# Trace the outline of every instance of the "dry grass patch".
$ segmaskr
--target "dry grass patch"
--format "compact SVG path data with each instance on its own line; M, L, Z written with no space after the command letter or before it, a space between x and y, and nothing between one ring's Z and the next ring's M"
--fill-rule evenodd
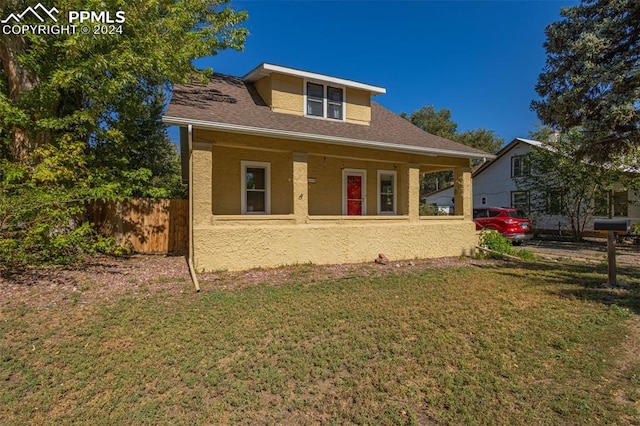
M618 350L628 344L640 311L639 298L640 276L627 273L628 289L602 289L603 273L569 265L479 263L468 267L408 271L341 279L307 280L307 276L320 277L303 264L298 283L230 287L228 280L212 279L200 295L189 292L132 297L125 294L102 303L55 306L4 306L0 318L0 381L0 424L90 423L95 424L223 424L227 423L306 424L335 423L406 424L551 424L638 423L640 363Z

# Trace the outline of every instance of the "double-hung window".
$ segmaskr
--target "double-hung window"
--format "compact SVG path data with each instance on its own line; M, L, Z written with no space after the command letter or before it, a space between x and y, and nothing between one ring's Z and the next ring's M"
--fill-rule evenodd
M307 115L311 116L324 117L324 86L319 84L311 83L307 83Z
M546 193L545 208L545 213L551 215L563 215L563 194L561 190L551 190Z
M526 156L515 156L511 158L512 164L511 177L523 177L529 175L529 167Z
M378 170L378 214L383 215L396 215L396 172L394 171Z
M311 82L307 82L306 93L306 115L308 116L332 119L337 120L343 120L344 114L344 93L342 88L333 87Z
M529 191L511 191L511 208L519 209L523 211L527 214L531 213L530 212L529 197Z
M343 116L343 89L327 86L327 118L333 119L342 120Z
M597 191L594 198L594 214L598 216L608 216L610 213L613 217L620 216L628 216L628 206L629 202L628 198L628 190L624 190L620 191Z
M242 194L241 205L242 214L270 214L270 163L241 161Z

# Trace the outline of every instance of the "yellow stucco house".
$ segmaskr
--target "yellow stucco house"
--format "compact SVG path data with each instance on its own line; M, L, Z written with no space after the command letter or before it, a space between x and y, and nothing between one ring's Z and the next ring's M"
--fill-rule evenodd
M382 87L271 64L263 63L242 77L215 74L207 85L177 85L163 121L167 124L180 126L183 164L190 190L190 258L197 271L234 270L310 262L323 264L373 261L381 252L393 260L453 256L472 253L477 242L473 220L470 159L493 157L489 154L427 133L370 99L387 91ZM448 169L455 171L455 216L420 217L419 212L419 182L421 173Z

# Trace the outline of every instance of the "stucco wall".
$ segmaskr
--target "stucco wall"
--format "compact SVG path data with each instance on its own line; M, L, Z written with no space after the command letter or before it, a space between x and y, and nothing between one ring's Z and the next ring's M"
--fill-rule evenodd
M347 88L345 96L346 100L346 118L347 122L356 124L369 125L371 120L371 112L370 105L371 95L369 92L352 88Z
M254 83L256 89L265 102L271 107L274 112L303 116L305 111L304 98L304 78L274 73L269 76L264 77ZM345 117L347 122L355 124L369 125L371 120L371 114L370 103L371 93L365 90L350 88L346 88L345 93L346 110Z
M272 99L272 93L271 77L267 76L255 82L254 85L258 93L263 99L267 105L271 106L273 102Z
M194 258L197 270L209 271L223 269L235 270L310 262L322 264L372 261L381 251L394 260L432 257L455 256L471 252L476 244L475 226L469 218L457 217L420 219L418 215L419 173L421 165L440 163L467 167L469 161L462 159L434 157L336 145L295 141L210 131L194 130L193 174ZM242 161L271 162L272 216L241 215L241 165ZM365 169L367 173L367 217L342 217L342 169ZM377 216L377 170L396 170L398 216ZM308 183L308 178L315 179L315 183Z
M472 253L477 242L474 223L462 220L443 220L431 219L414 222L400 220L351 220L340 223L336 221L313 221L307 224L277 224L254 222L243 224L238 223L201 226L194 229L195 267L197 271L240 270L261 267L271 267L300 263L329 264L371 262L382 252L392 260L457 256Z
M377 170L394 170L395 165L374 160L370 161L329 157L315 155L308 158L308 175L314 182L309 185L309 215L341 215L343 206L342 199L343 182L342 178L344 169L366 170L366 215L376 215L378 210L377 175ZM396 173L396 198L401 187L400 183L406 179L401 173Z
M303 93L303 79L298 77L290 76L279 74L271 74L272 89L271 96L272 101L271 106L274 112L284 113L302 116L304 114Z
M196 221L205 219L212 215L235 215L241 213L241 161L271 162L271 192L272 214L292 214L292 157L294 152L308 153L308 177L316 181L308 185L309 215L342 215L342 169L364 169L367 173L366 197L367 215L376 215L378 198L377 189L377 170L387 170L396 171L397 210L400 215L409 215L408 201L419 198L417 193L408 195L408 164L414 164L414 168L421 162L435 162L461 166L469 163L463 159L419 156L378 150L303 142L210 131L194 130L194 189Z
M241 181L241 161L270 162L271 184L271 214L290 214L292 210L292 185L291 181L292 167L291 155L286 153L243 150L224 147L212 146L212 167L211 178L213 207L212 214L219 215L234 215L241 214L241 198L242 194Z

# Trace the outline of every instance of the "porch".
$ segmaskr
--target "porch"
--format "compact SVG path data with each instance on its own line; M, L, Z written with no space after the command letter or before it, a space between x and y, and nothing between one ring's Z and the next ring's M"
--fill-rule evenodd
M325 264L367 262L384 252L391 260L454 256L473 253L477 240L471 214L471 175L468 159L333 145L250 136L208 131L194 131L191 176L193 224L193 248L195 269L199 271L236 270L301 263ZM453 169L455 185L455 214L451 216L420 216L419 194L421 173Z

